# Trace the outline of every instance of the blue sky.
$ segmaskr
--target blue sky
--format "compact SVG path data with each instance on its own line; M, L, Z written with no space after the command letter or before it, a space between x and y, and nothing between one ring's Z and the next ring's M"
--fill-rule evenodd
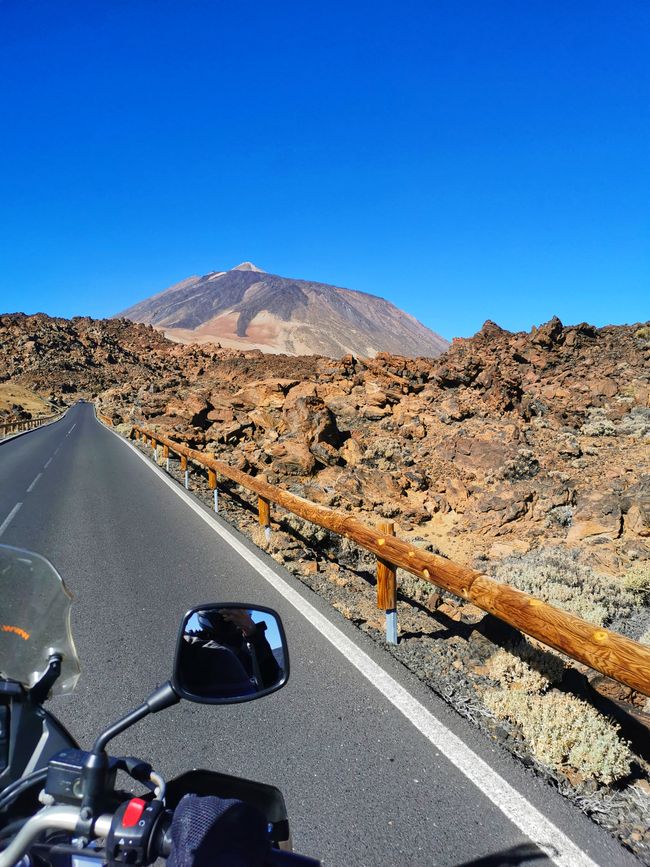
M384 296L446 337L471 335L489 318L512 330L526 330L556 314L565 322L622 323L650 318L650 7L646 1L565 0L449 0L445 2L246 2L242 0L0 0L0 310L108 316L187 276L227 268L248 259L270 272L337 284Z

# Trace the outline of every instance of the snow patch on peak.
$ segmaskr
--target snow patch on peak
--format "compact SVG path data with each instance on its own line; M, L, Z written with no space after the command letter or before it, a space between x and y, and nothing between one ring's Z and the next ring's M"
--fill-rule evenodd
M264 271L250 262L246 261L241 263L237 266L230 270L247 271L252 271L254 272L265 273Z

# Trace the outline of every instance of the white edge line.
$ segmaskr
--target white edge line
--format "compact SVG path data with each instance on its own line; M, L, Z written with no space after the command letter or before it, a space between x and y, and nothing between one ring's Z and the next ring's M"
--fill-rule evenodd
M203 520L291 604L454 765L526 836L536 845L559 867L597 867L599 866L553 823L492 768L379 665L266 564L216 521L187 492L124 437L106 426L101 425L128 447Z
M46 463L44 465L44 469L46 469L52 461L53 459L51 456Z
M22 502L17 502L14 506L8 515L0 526L0 537L2 535L9 525L16 514L22 506Z
M39 472L38 474L27 489L27 493L31 492L39 480L42 476L42 472Z

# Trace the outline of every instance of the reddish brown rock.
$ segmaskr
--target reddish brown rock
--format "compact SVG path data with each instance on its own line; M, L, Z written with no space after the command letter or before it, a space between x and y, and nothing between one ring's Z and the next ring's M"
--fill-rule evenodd
M141 421L233 464L271 473L274 483L305 487L320 502L351 509L367 520L389 515L408 531L409 524L422 524L419 534L449 555L468 563L480 554L494 558L550 544L570 544L614 574L650 557L650 458L647 443L650 430L650 343L639 326L563 326L556 318L529 333L512 334L489 322L472 338L456 340L440 359L411 359L381 354L374 359L267 356L209 346L170 344L155 330L123 321L60 320L42 316L0 315L0 380L13 379L47 397L59 401L96 396L116 423Z

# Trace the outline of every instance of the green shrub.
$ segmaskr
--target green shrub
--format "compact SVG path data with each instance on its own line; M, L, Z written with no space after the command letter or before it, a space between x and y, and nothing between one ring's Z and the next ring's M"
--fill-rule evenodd
M493 689L484 694L485 704L498 719L506 719L519 727L535 758L542 764L556 771L575 771L584 779L609 784L628 775L631 767L632 755L627 744L618 737L618 727L585 702L571 695L554 691L541 695L532 695L521 691Z
M650 339L650 326L646 325L641 327L635 332L634 337L641 339Z
M503 560L492 572L497 580L510 584L551 604L575 614L596 625L607 625L615 618L628 617L639 605L639 595L625 587L623 582L597 572L591 567L580 564L578 560L579 552L556 547L529 552L524 555L513 555Z

